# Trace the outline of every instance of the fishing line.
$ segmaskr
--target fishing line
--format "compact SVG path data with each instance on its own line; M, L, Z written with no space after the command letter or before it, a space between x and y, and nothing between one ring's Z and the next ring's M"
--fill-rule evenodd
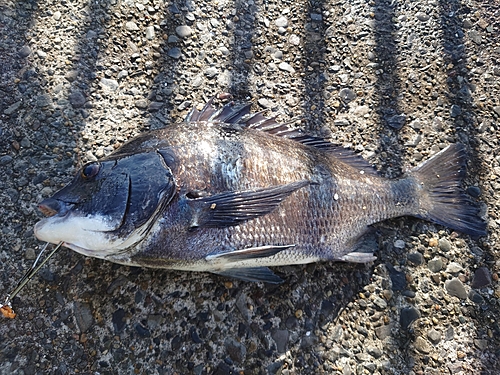
M12 299L17 295L20 291L46 263L55 253L62 246L63 242L59 242L57 245L39 265L38 263L42 255L47 248L50 243L46 243L36 258L33 264L23 276L19 281L13 291L7 295L3 305L0 305L0 310L6 306L10 307Z

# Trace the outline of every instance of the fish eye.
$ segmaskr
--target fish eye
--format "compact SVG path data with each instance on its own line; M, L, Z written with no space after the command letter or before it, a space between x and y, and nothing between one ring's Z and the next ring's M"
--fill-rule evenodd
M98 173L100 169L100 166L101 165L93 163L95 164L89 164L83 167L82 171L81 172L81 177L85 180L87 180L96 176Z

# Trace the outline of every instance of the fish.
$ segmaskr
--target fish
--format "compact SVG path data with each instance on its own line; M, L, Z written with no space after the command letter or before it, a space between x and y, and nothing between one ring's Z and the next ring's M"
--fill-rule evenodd
M458 143L450 145L398 178L384 178L365 160L353 152L322 138L311 136L287 123L281 123L261 112L251 112L251 103L215 105L212 97L201 110L193 108L182 122L168 124L164 128L143 133L130 140L108 156L83 166L68 185L39 203L39 209L46 217L35 224L34 233L39 240L57 243L82 254L125 265L191 271L209 272L248 281L279 283L284 281L268 267L327 261L365 263L375 261L374 250L363 246L375 223L401 216L412 216L444 226L475 238L486 235L486 221L481 217L479 205L462 187L466 172L467 151L464 145Z

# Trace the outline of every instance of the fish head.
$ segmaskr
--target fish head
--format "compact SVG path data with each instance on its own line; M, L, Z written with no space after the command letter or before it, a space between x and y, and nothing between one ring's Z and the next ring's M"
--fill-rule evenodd
M52 243L62 242L65 246L85 255L102 258L125 253L145 237L160 214L175 194L176 187L172 172L162 155L155 151L134 154L113 156L103 160L87 164L78 172L73 181L52 196L40 202L39 209L46 217L35 225L35 236L40 240Z

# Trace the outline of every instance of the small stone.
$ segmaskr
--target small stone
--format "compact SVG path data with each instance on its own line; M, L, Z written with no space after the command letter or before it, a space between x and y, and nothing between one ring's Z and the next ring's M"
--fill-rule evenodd
M119 276L111 282L106 291L109 294L113 294L116 289L124 285L128 282L128 279L123 275L121 275Z
M441 238L440 240L439 238L438 244L439 248L444 252L447 252L451 250L451 244L449 240L445 238Z
M175 59L179 59L182 55L180 48L176 47L175 47L168 50L167 55Z
M74 313L76 322L81 333L87 332L89 328L93 325L94 321L89 305L84 303L75 302L74 307Z
M366 352L372 356L376 359L380 358L383 354L383 352L380 348L372 346L368 346L367 348L366 346Z
M151 335L151 334L148 328L144 327L142 324L138 323L136 323L134 328L140 337L150 337Z
M447 267L445 271L452 274L456 274L462 271L463 271L463 267L459 264L455 262L450 262Z
M318 340L317 336L313 335L315 334L311 334L307 335L306 333L306 336L302 337L300 344L300 348L302 349L306 349L313 346L317 344Z
M382 295L385 299L387 301L391 300L394 294L392 290L388 289L384 289L381 293Z
M20 101L17 102L11 105L2 112L6 115L10 115L17 111L17 109L21 106L22 102Z
M288 41L291 44L296 46L300 45L300 43L301 41L299 36L295 34L293 34L289 36Z
M139 27L133 22L131 21L127 21L125 25L126 30L131 31L139 31Z
M209 67L209 68L205 70L204 74L209 78L213 78L217 76L219 72L218 73L218 69L215 67Z
M402 128L404 125L406 121L407 116L404 114L400 114L398 115L390 116L386 118L387 125L393 128L398 130Z
M473 27L475 25L468 19L464 19L463 23L462 25L464 29L469 29Z
M13 161L13 158L9 155L5 155L1 157L0 158L0 165L5 166L9 164Z
M472 301L478 305L483 305L484 303L485 302L483 297L478 293L474 290L470 290L469 295L468 293L468 298Z
M406 286L407 282L405 273L401 271L398 271L395 267L390 264L387 264L386 266L390 276L392 284L392 290L395 291L402 291L406 289Z
M386 308L387 308L387 302L383 299L379 297L377 297L373 300L373 304L379 309L382 310Z
M434 238L429 239L429 243L428 243L430 247L437 247L438 245L438 241L437 239L433 237Z
M311 20L317 22L321 22L323 19L322 15L319 13L311 13L310 16Z
M218 19L214 18L211 18L210 21L210 25L215 28L219 27L220 23Z
M167 39L167 43L178 43L181 39L175 35L169 35Z
M441 270L443 266L443 262L441 258L437 257L435 258L434 258L428 262L428 268L430 271L435 273L440 271Z
M66 77L64 78L70 82L74 82L78 77L78 71L76 70L71 70L67 72L64 77Z
M285 62L281 62L278 66L278 67L280 70L288 72L292 74L295 72L295 69L289 64Z
M272 107L272 102L265 98L259 98L257 102L258 102L258 104L264 108L268 108Z
M159 327L161 326L161 325L164 321L164 319L161 314L149 314L147 320L147 324L148 328L154 330Z
M57 12L54 12L53 16L54 20L58 21L60 20L62 15L60 11L55 11Z
M36 103L38 107L45 107L49 106L52 102L50 95L46 94L42 94L37 97L37 99Z
M86 101L86 99L82 92L78 90L76 90L69 94L68 99L71 105L75 108L79 108L83 107Z
M369 114L370 112L371 111L369 106L363 105L361 106L357 106L353 108L350 112L357 116L362 117Z
M468 194L474 198L478 198L481 194L481 190L479 187L475 186L471 186L467 188L467 194Z
M398 249L404 249L406 245L405 241L401 240L396 240L394 243L394 247Z
M36 259L37 255L34 249L30 248L27 248L25 252L25 258L29 260L33 260Z
M431 350L431 348L429 344L425 339L420 336L418 336L415 341L415 348L420 352L424 354L429 354Z
M496 114L500 116L500 106L495 106L494 105L493 110Z
M343 126L347 126L351 124L350 123L348 119L335 119L334 122L334 126L339 127Z
M154 101L149 104L148 109L149 112L155 112L159 110L163 107L164 103L162 102L158 102Z
M406 307L401 310L400 317L400 324L403 330L408 330L408 329L413 322L421 317L421 314L419 310L412 306L408 307Z
M423 255L419 252L412 252L407 255L407 260L417 266L423 264L424 260Z
M475 30L470 30L468 33L469 38L475 43L479 45L480 43L481 45L482 39L481 34Z
M234 362L238 363L242 363L245 359L247 351L245 346L241 343L231 338L227 338L225 342L224 345L225 343L226 350L229 356Z
M339 96L343 102L348 103L356 99L357 95L354 91L348 88L344 88L339 91Z
M247 302L247 297L245 293L242 293L237 297L236 302L236 306L240 312L240 313L245 320L250 320L251 316L250 310L249 310Z
M476 347L482 351L484 351L488 346L488 341L483 339L474 339L474 343Z
M417 12L415 15L418 20L424 22L428 20L429 20L430 16L427 14L423 12Z
M47 54L47 53L41 50L37 50L36 52L39 57L43 59L46 58Z
M277 352L280 353L285 353L286 351L286 347L289 337L289 331L287 330L275 330L277 331L273 332L271 336L276 343Z
M116 80L105 78L101 78L100 83L101 87L106 90L111 91L115 91L118 89L119 85L119 84Z
M491 284L492 282L492 277L491 273L489 269L485 267L480 267L475 271L471 287L475 289L479 289L487 286Z
M125 327L126 323L125 317L126 315L125 311L121 308L118 308L112 315L112 322L116 333L120 333L123 329Z
M288 25L288 21L286 17L280 16L282 17L277 18L275 22L275 24L277 27L281 27L286 28Z
M402 295L403 295L410 298L415 298L416 294L414 291L410 290L406 290L404 291L403 291Z
M19 56L22 58L24 58L30 55L31 53L32 52L30 47L26 45L19 50Z
M97 36L98 35L96 31L92 30L88 30L87 35L86 33L86 38L89 40L96 38Z
M187 108L190 108L192 104L192 102L188 100L183 101L177 108L180 111L182 111ZM229 286L228 289L230 288Z
M225 46L221 46L219 49L219 51L223 54L221 55L228 56L230 55L230 50L226 47Z
M449 326L446 331L445 334L445 340L448 341L453 340L455 336L454 328L451 326Z
M429 340L433 345L437 345L440 342L441 338L441 333L438 331L434 329L428 330L427 337Z
M192 28L186 25L183 25L176 27L175 31L178 36L184 39L190 37L193 33L193 32Z
M40 195L41 193L42 197L48 197L52 195L53 195L53 189L50 187L45 187L41 190Z
M383 326L377 327L375 329L375 333L378 339L382 341L386 338L391 336L391 329L390 325L381 325Z
M461 299L466 299L467 297L467 293L463 284L458 278L454 278L445 282L445 287L449 295L455 296Z
M154 39L155 35L155 31L153 26L148 26L147 28L146 26L146 31L145 33L146 39L150 40Z
M136 107L143 110L147 109L149 105L149 103L147 99L140 99L134 102L135 106Z
M462 112L462 110L460 106L453 104L450 109L450 116L454 118L459 116Z
M191 82L191 86L194 87L199 87L203 84L204 80L202 76L201 75L197 75Z
M128 76L128 71L126 70L122 70L118 73L117 78L119 80L120 80Z

